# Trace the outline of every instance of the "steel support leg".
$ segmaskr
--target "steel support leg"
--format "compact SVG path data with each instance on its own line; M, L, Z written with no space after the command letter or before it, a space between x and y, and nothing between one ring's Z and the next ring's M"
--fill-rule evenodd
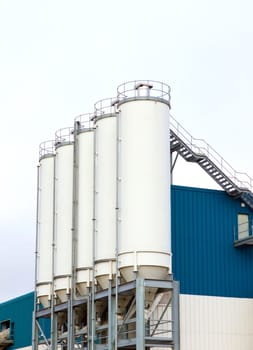
M115 298L113 294L112 296L112 280L109 281L108 298L108 350L114 350L115 346L115 328Z
M32 344L32 350L37 350L38 348L38 328L36 322L36 308L33 312L33 333L32 337L33 335Z
M180 327L179 308L179 282L177 281L173 281L173 287L172 306L172 331L174 346L174 350L180 350Z
M144 280L141 278L137 277L136 282L136 350L144 350L145 348L145 318L144 320L145 293Z
M68 308L67 312L68 312L67 316L68 320L68 337L67 341L68 345L67 348L68 350L72 350L73 346L73 325L72 327L73 319L73 310L71 300L71 296L69 293L67 302L68 304Z

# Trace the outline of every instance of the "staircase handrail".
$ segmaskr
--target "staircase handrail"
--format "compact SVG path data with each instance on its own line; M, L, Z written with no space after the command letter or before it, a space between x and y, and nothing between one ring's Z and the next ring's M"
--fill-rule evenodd
M193 153L198 156L204 156L208 158L240 189L248 190L253 193L253 179L247 174L243 172L238 172L216 151L203 139L194 138L171 114L170 116L170 128L176 135L178 137L183 141L186 146L190 148Z

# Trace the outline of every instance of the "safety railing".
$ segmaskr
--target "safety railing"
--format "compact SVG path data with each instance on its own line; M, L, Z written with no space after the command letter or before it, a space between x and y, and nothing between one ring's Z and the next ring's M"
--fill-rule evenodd
M74 122L79 124L79 127L81 130L86 129L92 129L94 126L94 113L85 113L87 114L82 114L75 117Z
M98 117L108 114L113 114L117 112L117 105L118 99L114 97L115 98L108 98L97 101L94 105L95 120Z
M39 146L39 158L47 156L54 155L55 151L55 141L53 140L43 141Z
M150 337L162 337L171 338L173 333L172 328L172 320L168 318L166 319L153 319L149 321L146 320L145 325L145 336ZM134 318L124 322L123 326L118 327L118 339L134 338L136 335L136 319Z
M55 145L56 147L63 143L69 144L73 142L74 140L74 131L73 127L68 127L60 129L55 132Z
M126 98L130 98L151 97L161 99L167 101L170 105L170 92L171 90L169 86L163 82L151 80L136 80L132 81L126 82L118 86L117 91L118 97L120 101L126 99Z
M146 335L149 335L153 337L172 337L172 321L167 319L168 320L156 320L154 319L145 327L146 331Z
M253 180L250 176L245 173L239 172L234 169L225 159L208 144L205 140L201 139L194 138L181 124L176 121L174 117L170 115L170 128L183 142L193 153L200 156L204 156L211 160L233 183L237 186L242 189L247 189L253 192Z

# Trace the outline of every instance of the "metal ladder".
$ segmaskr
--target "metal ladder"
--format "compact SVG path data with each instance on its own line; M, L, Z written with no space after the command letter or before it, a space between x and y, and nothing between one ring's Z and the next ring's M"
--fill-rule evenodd
M237 198L241 198L247 205L253 209L253 179L249 177L246 173L242 173L238 172L228 163L207 143L202 139L197 139L192 137L187 130L182 127L171 115L170 118L170 146L171 152L176 152L183 157L186 161L198 163L201 168L210 176L231 196Z

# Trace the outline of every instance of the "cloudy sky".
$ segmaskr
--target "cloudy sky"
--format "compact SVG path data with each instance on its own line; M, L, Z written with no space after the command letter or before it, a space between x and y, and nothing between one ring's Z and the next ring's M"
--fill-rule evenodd
M79 114L93 111L93 104L98 100L115 95L117 86L123 82L138 79L151 79L163 81L172 87L172 114L193 136L205 139L237 170L247 172L253 177L252 144L253 109L252 105L253 85L253 24L252 20L253 6L251 0L94 0L90 1L84 0L0 0L0 100L1 134L0 142L1 160L0 183L0 263L1 269L0 302L33 290L34 284L34 264L36 209L36 167L38 163L38 147L40 142L53 138L56 130L73 124L74 117ZM213 185L201 172L197 177L189 174L186 162L179 162L174 178L175 183L205 186Z

